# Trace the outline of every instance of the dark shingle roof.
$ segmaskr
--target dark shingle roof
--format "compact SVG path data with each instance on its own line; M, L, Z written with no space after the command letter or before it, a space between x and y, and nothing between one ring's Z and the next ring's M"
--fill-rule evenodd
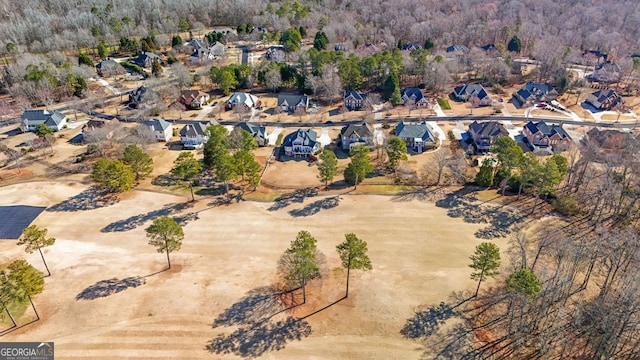
M299 129L294 132L286 136L283 141L283 146L292 146L294 140L295 140L299 137L301 137L305 143L308 143L308 146L314 147L316 143L317 134L314 130L310 129L306 130Z
M259 99L254 95L248 93L240 92L235 92L235 93L231 95L227 101L227 103L232 104L243 104L247 106L248 107L255 107L259 101Z
M25 110L21 116L21 120L27 120L30 126L35 125L44 124L51 127L57 126L63 122L66 116L58 111L49 112L48 110Z
M182 138L184 136L189 137L196 137L199 135L205 135L206 131L207 125L202 123L194 123L192 124L188 124L183 127L180 131L180 133L179 133Z
M250 133L253 137L266 138L266 127L246 122L242 122L235 125L238 127Z
M415 88L406 88L402 89L401 93L401 97L404 99L406 95L406 98L414 100L416 102L418 102L425 97L422 91L418 88L414 87Z
M287 106L295 106L300 103L303 103L305 107L308 106L308 97L307 95L285 94L279 94L278 97L278 106L282 106L286 101Z
M481 137L493 137L508 136L509 134L505 127L500 123L496 121L492 121L482 122L475 121L469 125L470 130L472 130Z
M349 137L353 134L355 133L356 134L360 137L369 137L373 134L370 127L365 123L361 123L363 124L351 124L342 128L341 133L342 136Z
M554 87L548 84L536 83L529 81L522 88L518 90L517 94L521 96L524 99L535 98L551 93L555 91Z
M455 44L446 48L446 52L450 52L448 53L455 52L467 52L470 50L464 45L459 44Z
M367 95L366 93L363 93L359 91L349 90L351 91L345 91L344 99L345 98L352 97L356 99L357 100L363 101L366 99Z
M421 49L421 47L419 44L415 43L408 43L403 46L402 45L402 50L409 51L418 50L416 49Z
M593 96L597 98L598 102L602 102L606 100L608 98L612 96L618 97L618 95L614 90L608 89L602 89L592 93Z
M465 84L460 86L459 86L454 89L454 93L458 96L464 96L462 95L471 96L476 96L480 99L483 99L488 96L487 92L482 85L478 84Z
M572 139L561 126L556 124L549 125L543 121L536 123L529 121L525 126L533 135L539 131L546 136L550 137L557 133L559 135L563 138L567 138Z

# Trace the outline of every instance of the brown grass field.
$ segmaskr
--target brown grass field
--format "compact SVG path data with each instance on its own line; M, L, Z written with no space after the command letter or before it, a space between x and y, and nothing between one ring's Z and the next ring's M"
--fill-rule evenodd
M51 206L34 221L58 241L44 251L53 276L46 278L45 291L34 299L42 320L3 336L1 341L55 341L57 359L200 359L273 358L284 359L418 359L424 351L420 343L403 338L399 331L415 311L448 300L453 291L474 290L474 281L469 279L468 257L480 240L473 234L488 224L465 223L462 219L448 216L447 209L407 196L355 195L343 194L336 197L316 196L297 201L273 203L247 201L219 206L207 199L185 204L186 197L137 190L122 196L118 202L106 204L96 200L86 186L75 182L30 182L0 188L2 203ZM300 291L290 296L275 297L254 295L278 283L277 261L298 231L309 230L318 240L318 248L324 254L323 277L308 284L307 303L284 312L281 305L301 300ZM181 251L172 254L172 269L165 272L166 257L147 244L144 228L156 217L168 213L184 222L185 238ZM373 271L352 271L350 297L327 307L344 296L345 279L334 247L351 231L368 242ZM16 241L3 240L0 244L0 264L26 256ZM39 269L44 267L37 253L27 256L27 260ZM506 238L493 240L506 251ZM32 318L28 311L22 322Z

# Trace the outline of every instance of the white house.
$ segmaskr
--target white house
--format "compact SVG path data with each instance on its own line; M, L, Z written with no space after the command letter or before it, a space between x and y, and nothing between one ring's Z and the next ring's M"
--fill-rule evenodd
M181 142L184 148L191 149L196 149L201 148L208 139L207 125L202 123L198 123L188 124L181 129L179 133Z
M143 123L148 126L153 132L156 140L166 142L172 139L173 133L172 124L163 119L159 118L158 119L148 120Z
M67 119L65 115L57 111L51 112L47 110L25 110L21 116L23 124L20 128L24 131L34 131L38 125L43 124L47 126L54 131L59 131L67 126Z

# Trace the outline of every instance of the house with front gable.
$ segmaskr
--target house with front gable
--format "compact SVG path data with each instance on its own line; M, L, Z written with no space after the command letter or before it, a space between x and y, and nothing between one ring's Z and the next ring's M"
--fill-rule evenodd
M535 103L542 102L549 102L557 99L558 93L552 85L540 83L536 83L532 81L529 81L521 88L517 92L513 94L513 98L517 101L520 106L531 106Z
M103 76L108 76L120 74L124 73L125 71L121 64L111 59L103 60L96 65L96 71L98 75Z
M180 141L184 149L198 149L202 147L206 142L209 138L209 134L207 128L209 124L197 122L195 123L186 124L183 128L181 128L179 133L180 137Z
M416 43L407 43L402 46L402 50L412 52L410 51L418 50L422 48L420 44Z
M284 137L282 145L286 156L299 157L307 157L320 150L320 144L317 140L317 133L311 129L305 130L299 129L294 132Z
M413 88L405 88L401 90L401 98L404 105L409 103L416 107L428 107L428 100L420 88L415 87Z
M170 123L165 120L161 118L156 118L158 119L148 120L143 122L144 125L149 127L152 131L157 141L167 142L171 140L173 136L173 131L171 123Z
M591 105L595 108L599 110L609 110L615 106L620 103L624 103L623 99L613 90L609 89L601 89L589 95L586 102Z
M278 97L277 104L283 111L288 112L307 111L309 104L309 96L302 94L303 95L289 94L279 94Z
M353 124L346 126L341 129L340 136L340 142L342 150L349 150L355 146L363 146L367 147L371 149L375 147L374 138L373 139L374 133L372 127L365 123L360 124Z
M247 109L253 109L260 106L261 102L260 102L259 98L254 95L248 93L242 92L236 92L231 95L225 104L225 109L229 110L233 109L237 106L243 106Z
M484 153L490 151L498 137L509 136L509 133L502 123L495 121L487 121L481 122L475 121L470 124L468 132L472 140L477 153Z
M621 77L622 71L618 64L608 61L599 64L595 66L594 71L592 77L595 81L607 83L614 83L619 81Z
M162 61L161 57L151 52L142 52L137 58L133 60L133 64L134 63L139 66L145 68L149 68L152 66L153 62L157 60L160 64Z
M481 84L465 84L455 88L453 93L455 98L460 101L469 101L469 99L475 97L479 99L479 106L488 106L492 104L492 100L484 88Z
M436 139L431 128L426 121L418 124L409 124L402 121L395 127L395 133L397 137L405 141L407 148L412 150L419 154L428 149L435 148L436 146Z
M185 108L193 110L196 109L201 109L203 105L204 105L208 102L210 98L209 94L201 91L195 90L183 90L178 101L187 107Z
M219 42L216 42L212 45L208 47L204 46L199 39L193 39L190 44L193 46L194 50L190 57L190 61L194 63L202 62L202 61L219 59L223 57L225 53L225 45Z
M35 131L38 125L43 124L45 125L54 131L59 131L67 126L67 117L59 111L37 110L25 110L21 116L22 124L21 128L23 132L30 131Z
M552 124L550 125L542 121L536 123L529 121L523 128L523 134L533 152L537 154L544 154L553 155L554 153L567 150L571 144L572 139L562 127L561 125Z
M361 110L365 103L367 98L367 94L359 91L350 90L344 92L344 105L347 109L352 110Z
M257 143L261 147L268 145L268 137L265 126L259 125L253 123L247 122L240 122L236 126L248 132L254 139Z

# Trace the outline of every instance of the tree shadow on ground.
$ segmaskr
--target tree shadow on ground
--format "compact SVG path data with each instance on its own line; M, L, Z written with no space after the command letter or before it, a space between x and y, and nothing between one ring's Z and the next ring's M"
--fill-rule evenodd
M311 334L312 330L308 322L302 319L297 319L290 316L282 320L276 321L267 321L256 324L251 327L242 327L228 335L221 334L214 338L206 345L206 349L212 353L221 354L227 354L232 353L245 358L253 358L261 356L269 351L280 350L284 348L288 342L295 340L299 341Z
M431 306L428 310L416 312L413 317L411 317L400 331L401 335L408 339L417 339L429 336L435 333L444 322L450 318L457 315L456 313L450 305L441 302L438 306Z
M76 300L93 300L98 298L107 297L115 293L121 292L129 288L134 288L145 284L146 280L144 277L136 276L120 279L114 278L106 280L102 280L86 288L76 296Z
M135 215L126 219L120 220L109 224L102 229L101 232L122 232L132 230L142 225L143 223L161 216L168 216L177 213L193 206L194 206L194 202L182 202L184 203L169 204L160 209L151 211L147 213ZM196 212L191 214L187 214L176 218L177 221L185 224L189 221L198 218Z
M334 208L338 206L341 198L338 196L333 196L313 202L300 209L289 210L289 214L294 217L302 217L311 216L323 210Z
M505 207L505 205L488 205L478 202L474 190L464 188L448 194L442 199L436 201L436 206L447 209L448 216L455 218L460 218L465 222L475 224L489 224L484 228L476 231L475 236L479 238L486 239L504 237L511 233L511 227L525 218L525 215L513 209Z
M281 195L280 197L276 198L274 204L270 206L267 210L270 211L276 211L284 208L288 206L293 203L302 203L306 198L315 196L318 194L318 190L315 188L307 188L303 189L297 190L291 193Z
M445 195L446 186L435 186L433 187L421 187L409 188L393 196L392 201L399 202L404 202L416 200L421 201L431 201L440 198Z
M164 187L177 185L181 179L169 173L167 174L163 174L159 175L153 179L152 179L151 183L156 186L160 186Z
M218 316L214 321L212 327L216 328L222 326L240 326L230 334L220 334L210 341L205 347L208 351L218 354L225 354L232 353L242 357L258 357L269 351L284 349L287 342L298 340L311 335L311 326L303 319L297 319L289 316L282 320L271 320L274 316L290 309L282 299L282 297L295 291L281 292L272 287L262 287L253 290Z
M113 205L119 201L117 194L107 193L101 191L96 187L90 187L80 193L52 206L48 207L45 211L52 212L68 212L92 210Z

